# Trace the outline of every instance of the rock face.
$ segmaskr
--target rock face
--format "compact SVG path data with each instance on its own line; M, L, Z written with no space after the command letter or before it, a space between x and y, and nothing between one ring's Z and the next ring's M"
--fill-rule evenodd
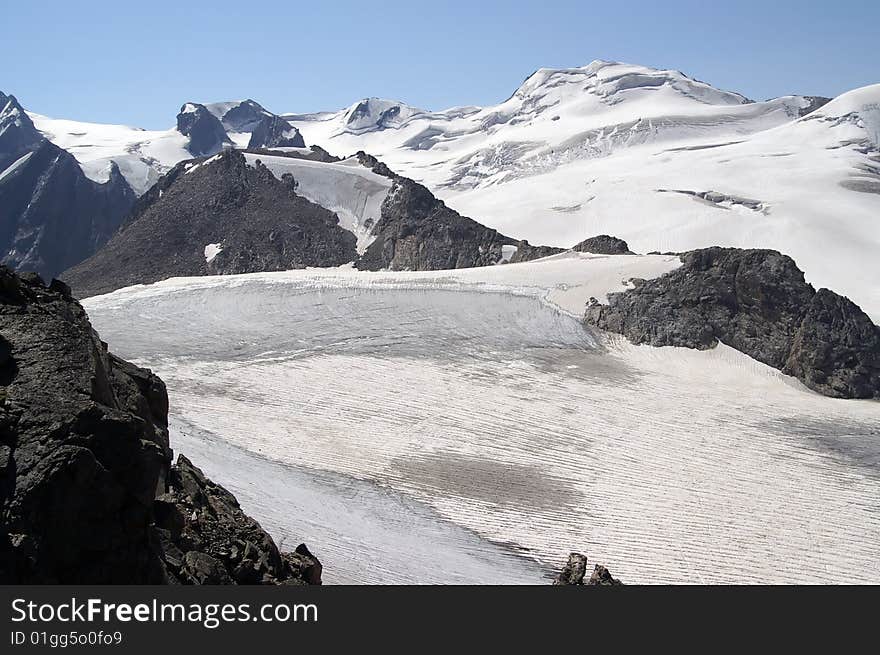
M106 183L98 183L86 177L75 158L43 137L14 97L0 94L0 218L0 261L22 271L34 271L47 277L53 276L90 256L110 238L129 211L136 196L113 163Z
M383 164L372 157L361 152L358 156L361 162L376 173L394 179L394 185L382 205L380 218L371 229L376 238L357 262L357 268L364 270L429 270L463 268L495 264L502 259L502 245L517 245L516 241L461 215L449 208L422 185L393 173Z
M300 132L281 117L274 115L269 115L263 117L254 128L248 144L248 149L259 148L290 147L305 147L305 142Z
M242 513L231 495L209 481L184 458L172 468L167 427L168 400L163 382L150 372L113 357L91 327L85 313L64 284L54 281L47 288L36 275L18 276L2 266L0 280L0 584L136 584L174 582L314 582L320 579L320 564L303 548L295 554L280 554L269 536Z
M579 553L571 553L567 562L554 581L554 585L559 586L616 586L624 584L612 576L606 567L596 564L594 570L586 583L584 581L587 569L587 558Z
M826 289L815 292L791 258L772 250L745 250L715 247L682 254L682 267L657 279L636 282L635 288L609 297L609 305L592 304L587 310L585 320L589 324L627 336L632 342L662 346L669 345L703 349L713 347L720 341L762 362L800 379L806 386L825 395L843 398L863 398L880 397L880 330L854 303Z
M579 252L610 255L625 254L630 255L634 253L629 250L628 244L624 240L608 235L601 235L589 238L575 245L572 250Z
M155 520L162 557L170 581L185 584L321 584L321 563L301 544L294 553L281 553L271 538L254 520L243 513L235 497L222 487L213 483L184 456L180 455L175 465L171 468L166 491L155 500Z
M250 167L241 152L228 150L206 161L181 163L160 180L134 207L131 220L93 257L63 274L78 298L98 294L133 284L155 282L169 277L285 270L316 266L336 266L356 260L356 237L340 227L335 214L297 195L295 179L288 177L280 181L264 166Z
M195 157L214 154L226 147L231 147L232 143L229 139L222 124L204 105L195 103L185 103L177 116L177 130L182 134L189 137L188 150Z

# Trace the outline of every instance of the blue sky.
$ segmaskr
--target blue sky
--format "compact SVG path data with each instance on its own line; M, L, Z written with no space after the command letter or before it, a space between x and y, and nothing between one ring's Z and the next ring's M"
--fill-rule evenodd
M171 126L182 102L253 98L271 110L304 112L343 107L365 96L390 97L433 110L459 104L492 104L507 98L536 67L577 67L601 58L675 69L718 86L759 99L792 93L833 95L880 80L876 48L880 31L880 0L657 1L653 0L504 2L472 0L468 2L324 1L224 0L76 1L28 1L4 2L4 62L0 74L0 90L15 94L28 109L51 116L161 128Z

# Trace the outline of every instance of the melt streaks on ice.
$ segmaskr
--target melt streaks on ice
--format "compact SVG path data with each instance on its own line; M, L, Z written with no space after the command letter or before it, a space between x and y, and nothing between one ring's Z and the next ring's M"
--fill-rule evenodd
M573 317L541 301L561 279L586 280L616 258L553 258L533 263L427 274L378 274L375 286L358 272L314 271L179 280L123 290L84 302L97 329L115 352L154 368L168 383L174 417L260 456L306 470L323 471L371 482L419 500L445 519L496 543L514 543L546 567L556 566L570 549L582 549L632 582L879 582L876 554L880 541L880 403L828 399L808 392L795 381L724 346L705 352L668 348L635 347L612 337L596 341ZM621 285L608 276L591 290L594 295ZM453 539L439 546L444 558L460 557ZM133 315L150 333L132 331ZM398 577L415 563L396 562ZM638 265L664 259L631 257ZM333 511L320 519L333 526Z

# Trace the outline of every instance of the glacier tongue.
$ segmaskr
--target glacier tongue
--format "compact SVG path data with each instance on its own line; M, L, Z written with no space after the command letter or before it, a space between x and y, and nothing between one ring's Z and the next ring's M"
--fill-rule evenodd
M343 269L173 280L89 299L84 303L96 328L116 353L154 368L168 383L172 415L186 433L174 447L234 452L232 463L214 462L234 490L248 489L248 510L284 535L302 530L302 521L258 498L254 481L276 475L279 465L296 467L282 477L292 485L278 501L296 507L297 498L323 503L309 545L346 561L340 527L365 520L364 532L395 552L385 580L409 581L426 556L418 541L435 529L441 536L430 556L471 567L474 556L497 563L500 554L485 542L510 544L540 567L555 566L571 548L583 549L631 582L879 582L875 555L880 542L877 429L880 403L834 400L811 394L793 380L724 346L705 352L666 348L635 347L615 339L597 339L555 304L575 312L585 299L620 288L638 267L655 266L654 276L675 265L663 258L559 256L534 262L460 271L367 274ZM415 498L418 528L411 537L385 523L400 512L402 498ZM370 491L345 492L321 482L328 475L348 490L365 481L394 492L386 500ZM526 561L510 570L516 580L536 572ZM483 538L483 546L462 539L455 525Z

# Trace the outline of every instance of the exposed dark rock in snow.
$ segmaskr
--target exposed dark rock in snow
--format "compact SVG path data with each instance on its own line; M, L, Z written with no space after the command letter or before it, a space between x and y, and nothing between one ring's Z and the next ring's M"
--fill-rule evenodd
M196 157L201 156L215 154L225 147L231 147L232 143L229 139L224 128L219 119L212 114L204 105L195 103L185 103L177 116L177 130L182 134L189 137L188 151Z
M303 138L299 131L282 118L275 115L264 116L254 128L248 145L248 149L259 148L288 147L306 147Z
M494 264L502 258L501 246L516 244L514 240L459 214L434 197L427 188L407 178L397 177L381 209L381 217L371 232L377 237L357 262L357 267L364 270L376 270L388 268L395 270L428 270L462 268Z
M295 269L310 266L335 266L354 261L357 256L354 235L340 227L335 214L297 195L293 178L278 179L263 166L251 167L239 151L228 150L205 161L180 163L138 201L130 221L95 256L66 272L63 277L70 283L78 297L100 294L133 284L155 282L172 276L243 273Z
M51 277L90 256L111 237L131 208L135 195L115 164L111 164L108 182L99 183L87 178L73 156L45 139L35 128L30 119L14 97L0 94L0 261L22 271L35 271L47 277Z
M150 372L113 357L91 327L85 313L64 284L54 280L47 288L36 275L18 276L0 266L0 484L0 584L196 583L219 582L318 582L321 566L304 547L292 554L280 554L269 536L240 511L232 495L206 479L184 457L172 468L167 428L168 400L163 382Z
M394 185L382 205L380 218L373 227L372 234L377 237L357 262L357 268L364 270L376 270L388 268L395 270L429 270L461 268L495 264L502 260L502 245L517 245L516 241L455 212L438 199L425 187L409 179L395 174L383 163L360 151L358 157L362 164L379 174L394 180Z
M800 118L819 109L829 103L833 99L819 96L803 96L803 98L807 104L800 111Z
M708 202L721 208L728 209L733 206L741 206L754 211L767 213L768 209L767 205L763 201L726 194L715 191L699 191L668 189L658 189L658 193L675 193L689 196L697 200Z
M180 455L170 471L167 490L155 500L155 520L160 548L170 581L187 584L321 584L322 566L303 544L292 553L281 553L271 537L251 518L242 512L235 497L222 487L212 482L184 456Z
M589 324L627 336L631 341L659 346L671 345L702 349L713 347L720 341L762 362L798 378L809 388L829 396L847 398L880 397L880 330L854 303L826 289L817 292L808 284L792 259L773 250L747 250L715 247L682 254L683 266L668 274L652 280L638 281L633 289L609 296L609 305L592 304L587 310L585 320Z
M238 132L252 132L263 119L271 114L256 101L249 99L237 104L229 108L221 116L217 116L220 120L222 125L228 130Z
M593 572L585 584L584 580L587 569L587 558L579 553L571 553L566 564L560 572L554 582L555 586L614 586L623 585L620 581L614 578L605 566L596 564Z
M575 245L572 250L579 252L586 252L596 254L605 254L609 255L622 254L634 254L629 249L628 244L624 240L608 235L599 235L587 239Z

